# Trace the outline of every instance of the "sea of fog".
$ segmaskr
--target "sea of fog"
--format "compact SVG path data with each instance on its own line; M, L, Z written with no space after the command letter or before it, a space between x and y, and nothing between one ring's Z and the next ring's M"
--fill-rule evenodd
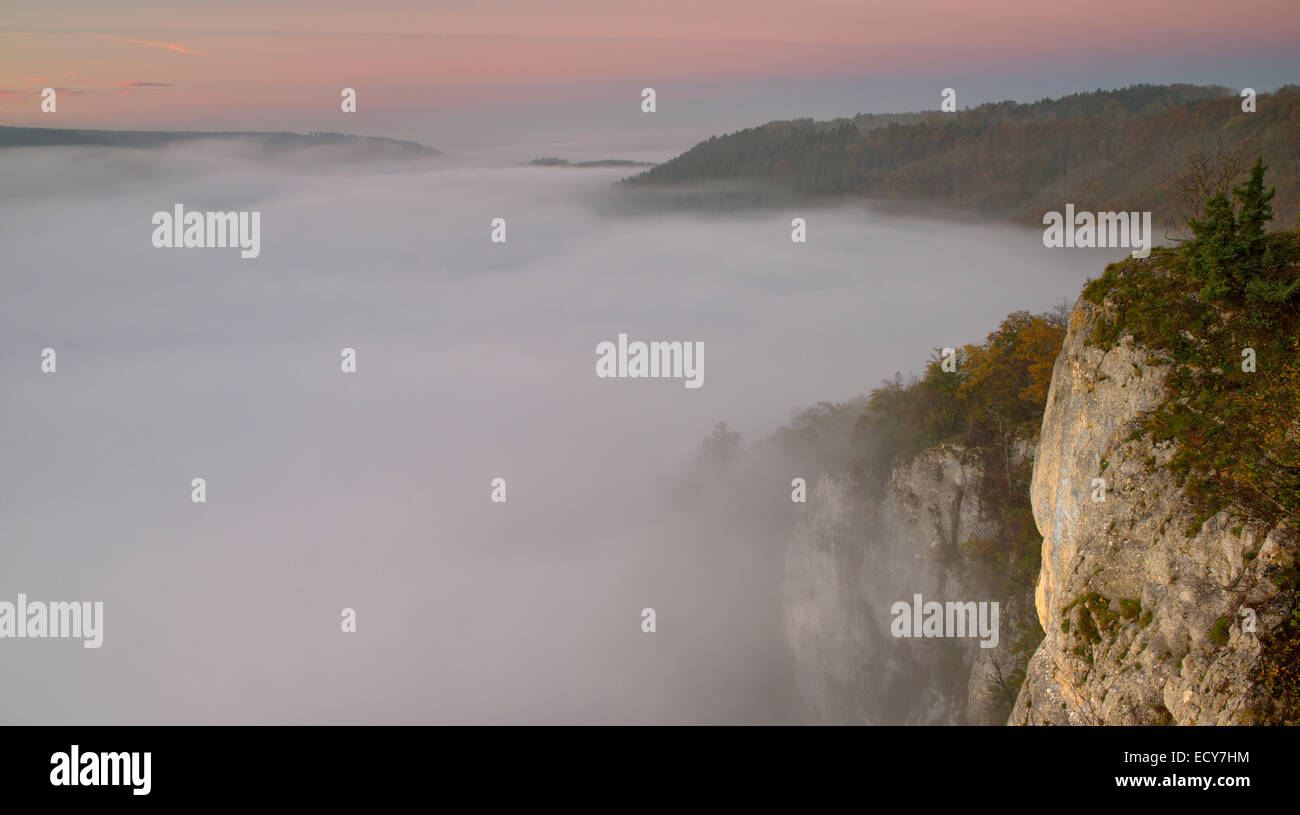
M935 348L979 341L1011 310L1047 310L1124 253L1043 249L1039 231L887 214L863 207L706 213L625 210L612 183L627 171L536 168L496 155L368 165L309 155L265 161L222 146L196 144L157 151L64 148L0 150L0 600L103 601L103 647L90 650L71 640L0 640L0 723L798 722L780 620L780 547L700 499L684 510L666 496L716 421L757 440L810 404L862 394L896 371L916 371ZM153 212L187 209L260 211L261 257L244 261L235 249L156 249L151 242ZM622 332L634 339L704 342L704 381L597 379L595 346ZM772 512L790 512L789 474L771 483ZM791 218L807 219L808 243L791 243ZM357 349L357 373L340 372L342 348ZM507 243L490 242L490 221L506 218ZM356 609L357 633L340 632L341 609ZM207 503L191 503L191 479L206 479ZM41 373L42 348L56 349L57 373ZM657 609L656 633L642 633L642 608ZM496 477L507 480L506 503L488 499Z

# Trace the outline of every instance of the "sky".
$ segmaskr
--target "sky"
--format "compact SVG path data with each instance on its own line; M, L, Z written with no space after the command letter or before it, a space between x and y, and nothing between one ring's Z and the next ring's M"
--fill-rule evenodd
M593 148L645 149L645 155L670 154L710 135L775 119L936 108L944 86L957 89L959 107L1010 98L1022 101L1138 82L1216 83L1267 90L1300 78L1300 6L1290 0L1247 0L1233 5L1227 25L1222 3L1098 0L1082 5L1005 0L976 4L954 0L883 3L858 0L664 0L654 3L610 3L605 0L508 0L492 3L461 2L279 3L249 0L210 4L132 0L110 4L54 1L6 3L0 15L0 124L103 128L329 130L418 139L437 147L509 141L524 132L531 143L595 138ZM640 110L641 89L657 89L656 119L648 120ZM41 114L39 93L50 86L60 93L57 113ZM358 90L357 113L343 115L338 104L344 86Z

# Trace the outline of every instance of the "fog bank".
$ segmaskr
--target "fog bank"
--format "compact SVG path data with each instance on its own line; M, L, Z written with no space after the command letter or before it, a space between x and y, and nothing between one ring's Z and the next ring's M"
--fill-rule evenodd
M609 211L619 170L564 170L514 165L532 155L373 165L304 160L267 163L212 144L163 150L41 149L0 150L0 428L0 599L104 601L104 647L57 640L0 642L7 691L0 700L2 723L799 722L779 616L782 545L768 520L799 511L789 501L790 472L742 485L690 467L701 441L721 419L752 441L810 404L859 396L896 371L918 369L934 348L981 340L1009 310L1050 308L1124 251L1045 250L1037 231L879 214L864 206L706 216L672 211L627 218ZM236 249L154 249L150 216L179 202L188 209L261 212L261 257L242 261ZM631 339L704 343L703 388L672 379L597 379L595 346L626 332ZM794 216L808 219L808 243L790 242ZM342 348L357 349L357 373L340 372ZM340 632L342 608L357 610L357 633ZM41 373L41 350L57 350L57 374ZM190 502L194 477L207 479L207 503ZM507 480L507 502L490 502L492 478ZM641 632L642 608L657 609L657 632ZM507 242L490 242L491 221L506 219Z

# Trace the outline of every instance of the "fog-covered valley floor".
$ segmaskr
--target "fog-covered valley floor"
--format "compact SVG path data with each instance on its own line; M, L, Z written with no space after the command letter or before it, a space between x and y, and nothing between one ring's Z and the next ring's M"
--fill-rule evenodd
M626 171L532 168L498 156L368 165L312 156L265 162L226 148L195 143L162 151L62 148L0 151L0 598L104 601L103 648L56 640L9 641L1 657L0 723L800 722L780 622L781 521L801 510L790 502L791 471L756 469L744 478L691 465L718 420L756 441L814 402L850 400L899 370L917 370L933 349L981 340L1010 310L1047 310L1124 252L1048 252L1036 230L882 214L864 206L704 215L680 210L624 215L613 183ZM241 260L237 249L155 249L150 217L181 202L187 209L261 212L261 257ZM681 379L599 379L595 373L597 343L629 338L704 343L703 387L685 388ZM807 219L808 243L791 243L791 218ZM357 634L340 633L341 609L357 610ZM357 373L340 372L342 348L357 349ZM207 503L190 502L193 478L206 479ZM57 374L41 373L41 352L57 350ZM507 242L490 242L492 219L506 219ZM507 502L490 501L492 479L506 479ZM656 633L640 630L645 607L657 610Z

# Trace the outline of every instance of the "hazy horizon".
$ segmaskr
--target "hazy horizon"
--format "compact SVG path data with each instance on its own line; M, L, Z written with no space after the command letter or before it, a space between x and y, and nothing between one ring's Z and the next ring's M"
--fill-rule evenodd
M1102 88L1183 82L1272 89L1300 78L1300 13L1292 2L1248 0L1233 10L1241 25L1225 30L1216 7L1179 4L1173 14L1161 3L1097 2L1084 14L1048 10L1029 0L1002 0L997 9L941 0L927 0L899 8L826 0L797 4L715 1L704 14L697 4L679 2L637 9L579 0L543 4L522 0L487 7L457 2L431 4L384 0L359 11L340 3L314 3L306 25L298 3L228 2L219 13L136 0L101 8L59 0L10 10L0 29L0 124L110 129L339 131L416 140L444 150L469 145L562 145L578 138L593 149L571 156L583 160L621 148L664 159L712 136L772 120L935 109L943 87L956 87L959 108L1008 99L1024 102ZM638 107L642 87L656 88L659 109L649 118ZM42 114L39 93L44 86L59 91L58 113ZM359 92L356 113L340 114L339 91L348 86Z

